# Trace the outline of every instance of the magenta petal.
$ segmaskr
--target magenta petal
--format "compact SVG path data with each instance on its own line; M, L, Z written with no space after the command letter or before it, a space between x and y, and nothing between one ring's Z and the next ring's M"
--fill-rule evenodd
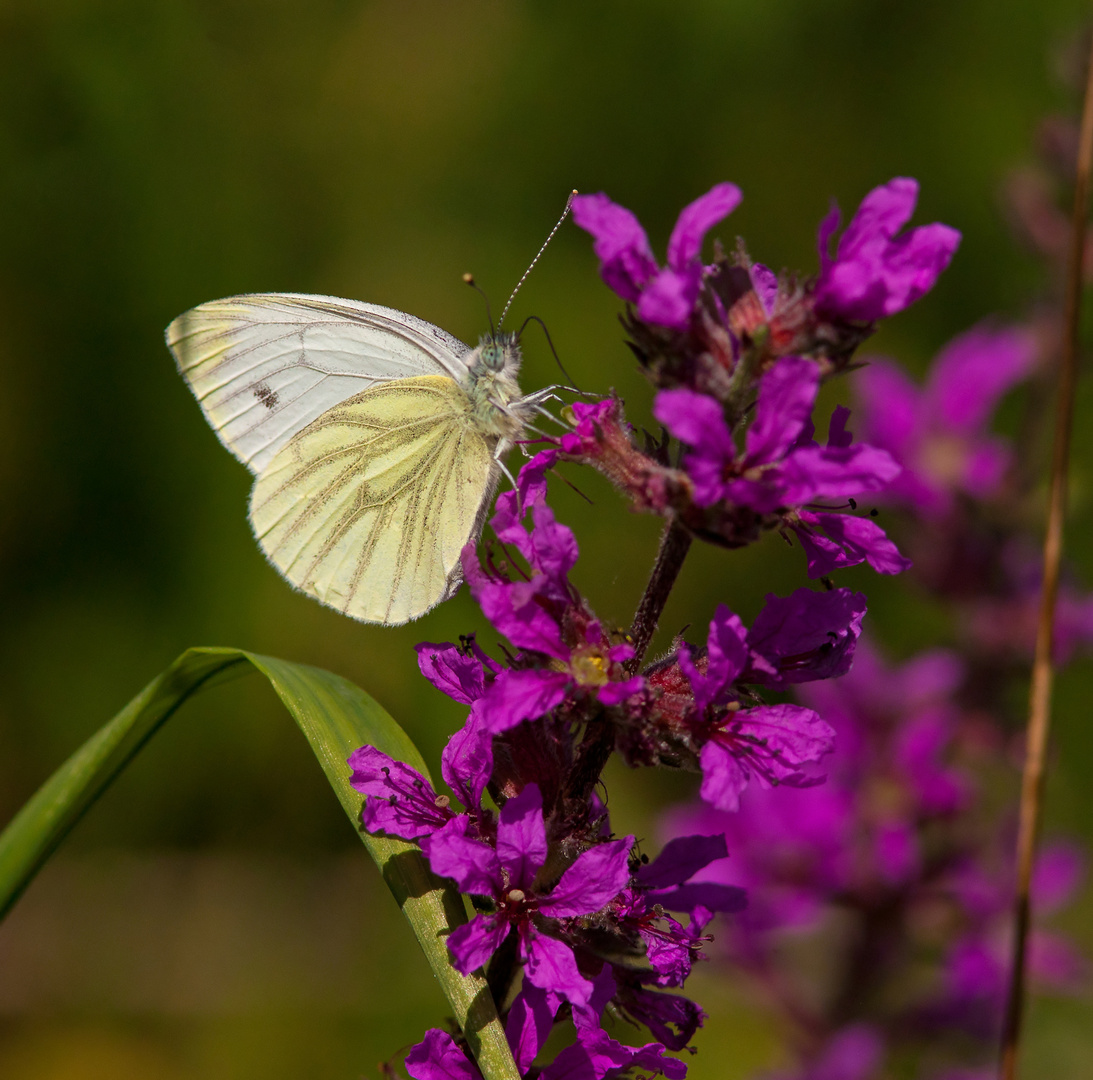
M784 703L755 707L738 713L737 728L759 744L763 757L773 759L772 769L776 780L793 782L792 774L802 765L816 762L834 749L835 731L814 710L794 704Z
M441 772L445 781L468 809L473 811L479 808L483 791L488 783L493 769L492 734L484 729L474 710L465 725L451 736L441 756Z
M728 857L726 838L723 834L676 837L668 842L657 857L650 863L641 867L637 875L638 884L652 888L662 888L682 884L710 863Z
M581 975L573 953L569 946L558 940L528 927L521 930L521 951L525 964L525 977L534 985L546 990L553 990L575 1006L586 1006L593 990L593 984Z
M362 823L368 832L382 832L410 840L431 833L442 826L453 817L452 811L436 805L436 791L416 770L370 746L365 746L354 752L347 761L353 772L349 782L358 791L367 796L362 812Z
M700 788L700 795L702 799L717 809L733 812L739 809L739 797L748 784L749 774L729 750L716 741L710 741L701 749L700 758L703 778Z
M426 642L415 645L420 671L437 689L458 702L469 704L482 695L484 688L484 678L482 666L474 657L467 656L451 643L435 644Z
M778 293L778 279L776 274L763 264L754 263L748 268L752 287L759 299L765 315L769 317L772 313L776 305Z
M510 923L500 916L480 914L469 922L452 930L446 940L456 968L465 975L485 966L507 936L510 929Z
M747 645L753 657L744 678L770 687L836 677L849 671L866 609L866 597L847 588L820 592L801 587L785 599L768 593L764 608L757 617L747 635Z
M815 294L817 308L843 318L869 322L897 313L928 291L948 264L960 241L960 234L947 226L935 224L920 227L900 236L895 235L910 217L917 199L918 184L910 178L897 178L868 193L841 239L835 261L825 260Z
M709 396L685 389L660 391L656 396L653 410L655 418L676 438L708 454L731 460L735 457L735 448L720 404Z
M885 574L895 574L903 572L911 566L911 561L902 556L895 545L872 519L849 515L820 513L815 515L824 530L832 540L857 562L866 561L875 571Z
M439 1029L429 1029L422 1042L414 1046L406 1056L404 1062L407 1073L416 1080L481 1080L481 1073L468 1059L449 1034Z
M680 214L669 240L667 251L668 264L675 269L680 270L700 257L703 240L709 229L722 220L738 206L742 199L742 193L735 184L722 182L684 208Z
M1032 333L1024 328L996 328L988 324L977 326L953 339L940 353L932 366L925 397L930 411L936 413L944 426L955 432L973 433L986 423L1002 395L1018 382L1030 375L1037 358L1037 343Z
M687 329L701 286L702 268L698 263L693 266L683 270L665 268L656 275L642 293L637 306L638 315L645 322L681 331Z
M632 212L613 202L603 193L575 196L572 201L572 212L575 223L594 237L594 252L601 261L601 275L606 283L625 300L637 301L643 289L657 269L645 232Z
M530 783L516 796L508 800L501 809L497 835L497 855L501 866L509 872L509 887L530 890L535 875L546 860L547 844L540 789L536 784Z
M846 448L808 447L796 451L787 459L782 473L787 490L785 504L807 503L818 497L842 499L885 489L900 475L902 468L886 451L863 443Z
M860 256L864 249L881 247L889 240L910 220L917 202L919 186L913 178L897 177L887 183L871 190L863 199L857 211L847 227L839 243L837 255L839 260Z
M719 604L711 621L707 643L707 661L705 673L700 672L692 660L688 649L682 648L678 656L680 667L691 685L695 700L695 707L701 714L711 703L723 704L730 693L733 681L740 675L748 661L748 650L745 644L747 633L740 619L723 604Z
M531 537L531 561L536 570L540 571L557 589L563 590L567 573L578 562L579 550L573 531L556 521L553 513L547 505L541 504L533 508L534 530Z
M641 692L644 686L644 679L640 676L635 676L627 680L608 683L598 689L596 696L601 703L609 707L620 704L636 694Z
M564 700L571 680L567 674L538 669L518 670L506 670L499 673L495 681L476 707L487 730L496 734L506 731L525 720L539 718Z
M457 817L439 830L418 840L421 848L428 859L433 872L439 876L453 879L461 891L486 896L494 896L503 886L498 858L492 847L482 841L465 836L468 820L464 817Z
M553 993L526 982L511 1007L506 1022L506 1037L518 1069L522 1075L531 1065L550 1034L559 1005L559 998Z
M746 454L748 465L764 464L778 460L789 450L809 420L819 387L819 370L817 364L799 357L789 356L782 358L761 377L755 419L748 430L746 438Z
M540 911L553 917L563 918L596 912L617 896L629 883L628 855L635 839L631 836L624 839L600 844L582 853L564 873L552 893L540 900Z
M860 408L861 437L866 440L890 451L900 463L906 465L922 432L924 407L921 402L921 391L899 366L890 361L871 358L869 366L855 375L855 386Z

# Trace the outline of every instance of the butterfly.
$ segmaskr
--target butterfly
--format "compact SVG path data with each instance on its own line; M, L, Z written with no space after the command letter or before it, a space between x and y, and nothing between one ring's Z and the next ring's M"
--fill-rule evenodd
M266 557L291 584L327 605L361 621L395 626L416 618L452 595L462 581L460 551L479 536L502 467L501 458L518 440L551 388L523 397L516 381L522 356L515 335L490 333L474 350L440 328L414 316L382 306L324 296L276 293L241 295L201 304L175 319L166 330L167 345L220 441L256 475L248 507L251 526Z

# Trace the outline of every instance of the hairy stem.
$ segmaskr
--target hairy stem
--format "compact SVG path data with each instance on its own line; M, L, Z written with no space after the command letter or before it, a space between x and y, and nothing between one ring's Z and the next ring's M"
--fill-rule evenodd
M636 672L640 667L658 624L659 620L692 542L691 533L673 516L663 531L655 563L648 583L633 620L630 635L635 652L634 656L626 665L629 673Z
M1079 335L1088 195L1093 149L1093 52L1090 52L1075 179L1071 242L1067 278L1062 362L1059 381L1046 533L1044 545L1042 595L1030 691L1026 752L1022 782L1017 850L1017 879L1014 904L1015 929L1010 978L1002 1034L1000 1066L1001 1080L1016 1080L1025 990L1025 963L1031 911L1030 889L1042 808L1054 671L1053 667L1054 621L1060 568L1079 347Z

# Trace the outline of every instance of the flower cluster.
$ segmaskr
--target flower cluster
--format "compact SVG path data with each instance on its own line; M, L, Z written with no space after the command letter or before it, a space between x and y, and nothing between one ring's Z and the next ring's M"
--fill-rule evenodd
M574 432L558 441L565 456L598 467L629 495L635 508L677 518L696 534L730 548L747 544L768 529L798 538L807 553L810 577L865 561L880 573L898 573L909 565L873 519L853 514L857 499L888 488L901 468L884 447L852 441L846 408L835 409L824 445L815 441L812 414L821 379L844 368L853 351L881 319L902 310L931 287L954 253L960 234L938 223L897 235L913 211L917 196L916 182L898 178L868 194L831 256L827 248L839 221L836 208L820 227L821 274L808 280L780 278L740 250L729 258L718 251L711 265L700 261L704 233L737 206L741 193L732 185L722 183L683 210L669 241L667 266L658 268L643 230L632 213L599 194L574 199L574 220L593 235L604 280L629 304L630 344L658 391L653 408L657 421L688 450L673 468L662 445L637 447L617 401L573 408Z
M864 595L830 583L768 598L749 628L725 603L714 604L702 638L678 638L651 663L643 656L680 562L693 538L732 548L775 530L803 545L813 579L864 561L881 573L898 573L910 565L869 514L856 515L857 500L895 483L901 466L882 444L853 441L846 408L837 408L818 442L812 415L823 379L842 370L878 319L896 313L930 288L956 248L957 233L937 224L897 235L913 209L917 188L898 179L869 195L831 256L827 249L837 218L823 225L820 274L812 279L780 278L742 253L702 262L703 237L741 201L737 187L721 183L682 212L660 266L636 217L601 194L574 199L574 217L593 236L603 278L626 301L629 342L657 390L652 409L665 433L639 446L616 399L571 405L569 431L546 442L497 502L490 526L497 542L462 552L463 577L501 645L485 650L474 637L417 646L420 671L437 689L468 707L467 719L441 755L442 792L416 770L366 745L351 756L352 783L365 797L363 827L415 843L435 874L452 882L473 901L475 916L445 938L453 967L464 974L483 969L521 1076L591 1080L637 1073L682 1077L687 1066L673 1055L688 1048L705 1015L699 1005L678 992L712 941L706 929L718 914L741 934L770 903L725 875L736 840L729 829L676 832L651 862L634 836L616 834L601 791L603 769L613 754L632 767L662 766L692 771L708 813L732 818L754 793L777 804L786 788L821 793L837 733L820 704L784 700L797 687L818 686L850 671L867 607ZM562 461L588 464L607 474L638 508L668 517L665 543L631 630L601 620L570 578L579 554L577 540L547 503L547 477ZM420 1080L479 1077L463 1034L434 1029L406 1056L405 1069ZM611 1016L647 1028L652 1041L628 1046L611 1035ZM559 1024L569 1026L571 1044L547 1064L540 1061L548 1035Z

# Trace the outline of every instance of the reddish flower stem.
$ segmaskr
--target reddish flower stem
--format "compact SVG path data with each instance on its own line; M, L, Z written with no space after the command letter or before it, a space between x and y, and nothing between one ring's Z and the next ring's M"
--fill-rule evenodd
M1079 338L1088 196L1093 148L1093 54L1091 50L1083 108L1075 179L1071 242L1067 273L1062 362L1059 381L1046 533L1044 544L1042 593L1030 692L1026 753L1021 792L1014 913L1015 924L1011 970L1002 1034L999 1076L1004 1080L1016 1080L1025 990L1026 957L1031 911L1030 890L1042 809L1054 672L1053 665L1054 621L1060 569L1079 348Z
M635 652L634 656L626 665L630 673L638 671L651 641L666 603L692 541L691 532L673 516L662 533L660 545L650 579L634 617L630 634Z

